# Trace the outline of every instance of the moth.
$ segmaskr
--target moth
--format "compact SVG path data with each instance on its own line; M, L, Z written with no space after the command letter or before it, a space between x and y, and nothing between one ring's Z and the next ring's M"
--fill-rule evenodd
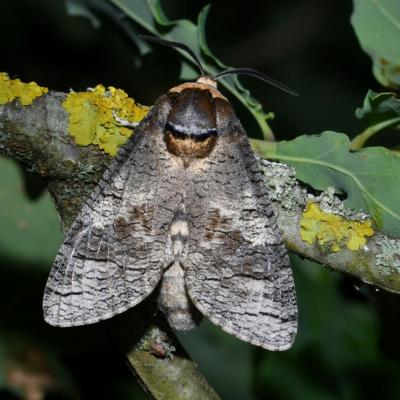
M134 134L113 160L72 225L56 258L45 289L43 304L45 320L52 325L64 327L89 324L110 318L140 303L154 291L158 291L158 302L171 327L184 332L196 327L202 315L225 331L245 341L270 350L285 350L292 346L297 330L297 312L295 288L286 248L283 244L261 170L244 131L230 103L217 88L217 78L233 73L246 73L280 86L276 81L250 69L230 69L212 77L205 76L201 64L193 52L183 44L150 37L143 38L186 50L198 64L202 75L194 82L187 82L172 88L158 99L146 118L137 127Z

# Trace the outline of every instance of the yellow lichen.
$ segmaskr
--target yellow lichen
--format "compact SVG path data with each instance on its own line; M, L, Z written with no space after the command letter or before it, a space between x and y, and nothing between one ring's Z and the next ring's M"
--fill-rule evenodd
M9 79L8 73L0 73L0 105L3 105L9 103L18 98L21 105L29 105L37 98L48 92L47 88L38 86L35 82L25 83L22 82L18 79Z
M96 144L107 153L114 156L117 152L119 146L125 143L131 134L132 130L120 124L115 118L115 116L129 122L138 122L143 119L149 110L149 107L142 106L138 104L126 94L123 90L110 87L106 90L104 86L98 85L93 90L86 92L71 92L62 104L69 114L69 132L74 138L76 143L83 146L91 144Z
M345 246L351 250L358 250L366 244L366 237L372 236L374 233L370 220L360 221L348 220L338 215L322 211L316 203L309 202L302 216L300 223L300 235L303 240L310 244L317 242L321 245L328 244L333 252L338 252L340 248Z

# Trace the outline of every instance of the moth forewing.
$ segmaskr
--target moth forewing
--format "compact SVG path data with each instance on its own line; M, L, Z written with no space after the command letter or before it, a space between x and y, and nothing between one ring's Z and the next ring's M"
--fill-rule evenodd
M56 259L47 284L44 299L45 319L52 324L62 326L87 324L111 317L139 303L154 290L158 290L160 307L173 329L189 330L199 322L199 311L224 330L246 341L270 350L283 350L291 346L297 330L297 311L294 285L286 250L282 242L262 175L245 133L228 101L216 88L216 83L209 78L202 77L196 82L179 85L160 98L148 116L137 128L134 135L111 164L73 225Z
M213 322L228 332L246 341L271 350L283 350L289 348L293 342L297 329L297 309L293 279L286 250L282 242L270 202L263 177L246 135L229 104L225 99L215 99L217 119L218 142L214 150L204 162L204 172L209 178L203 192L205 200L192 198L188 202L188 213L198 216L189 225L189 231L196 230L200 218L204 233L199 236L189 236L188 255L185 260L187 288L190 296L197 308ZM192 185L190 193L196 193L203 184L202 177L194 172L190 181Z
M170 189L171 157L165 151L165 146L162 139L165 122L171 106L170 102L166 97L162 97L149 114L136 129L135 134L122 149L110 165L68 232L54 263L46 286L43 303L45 321L53 325L60 326L69 326L89 324L109 318L130 308L140 302L152 292L157 285L162 275L164 265L172 262L172 254L165 245L168 237L169 222L173 217L173 211L162 207L163 197L168 196L173 199Z

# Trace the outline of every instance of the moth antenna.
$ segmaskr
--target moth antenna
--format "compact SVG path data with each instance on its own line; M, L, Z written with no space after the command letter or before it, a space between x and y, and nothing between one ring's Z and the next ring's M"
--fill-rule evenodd
M202 76L206 76L202 65L199 59L195 53L194 54L193 50L186 45L182 43L178 42L170 41L153 36L140 34L139 37L144 40L156 43L170 47L174 48L178 48L188 53L193 59L197 65L200 71Z
M256 70L249 68L231 68L233 69L228 69L219 73L212 77L212 79L216 80L224 76L232 74L239 74L252 76L273 86L291 95L296 96L300 96L297 92L291 89L287 86L268 76Z

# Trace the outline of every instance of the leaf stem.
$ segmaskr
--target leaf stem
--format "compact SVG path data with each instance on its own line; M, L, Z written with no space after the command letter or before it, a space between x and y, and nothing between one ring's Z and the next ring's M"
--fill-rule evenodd
M253 150L263 158L267 158L265 159L271 158L272 155L276 153L277 143L278 142L255 139L250 139L250 143Z
M363 148L367 140L371 137L376 133L390 126L400 123L400 117L396 117L376 124L367 128L355 137L352 139L350 146L350 150L354 151Z

